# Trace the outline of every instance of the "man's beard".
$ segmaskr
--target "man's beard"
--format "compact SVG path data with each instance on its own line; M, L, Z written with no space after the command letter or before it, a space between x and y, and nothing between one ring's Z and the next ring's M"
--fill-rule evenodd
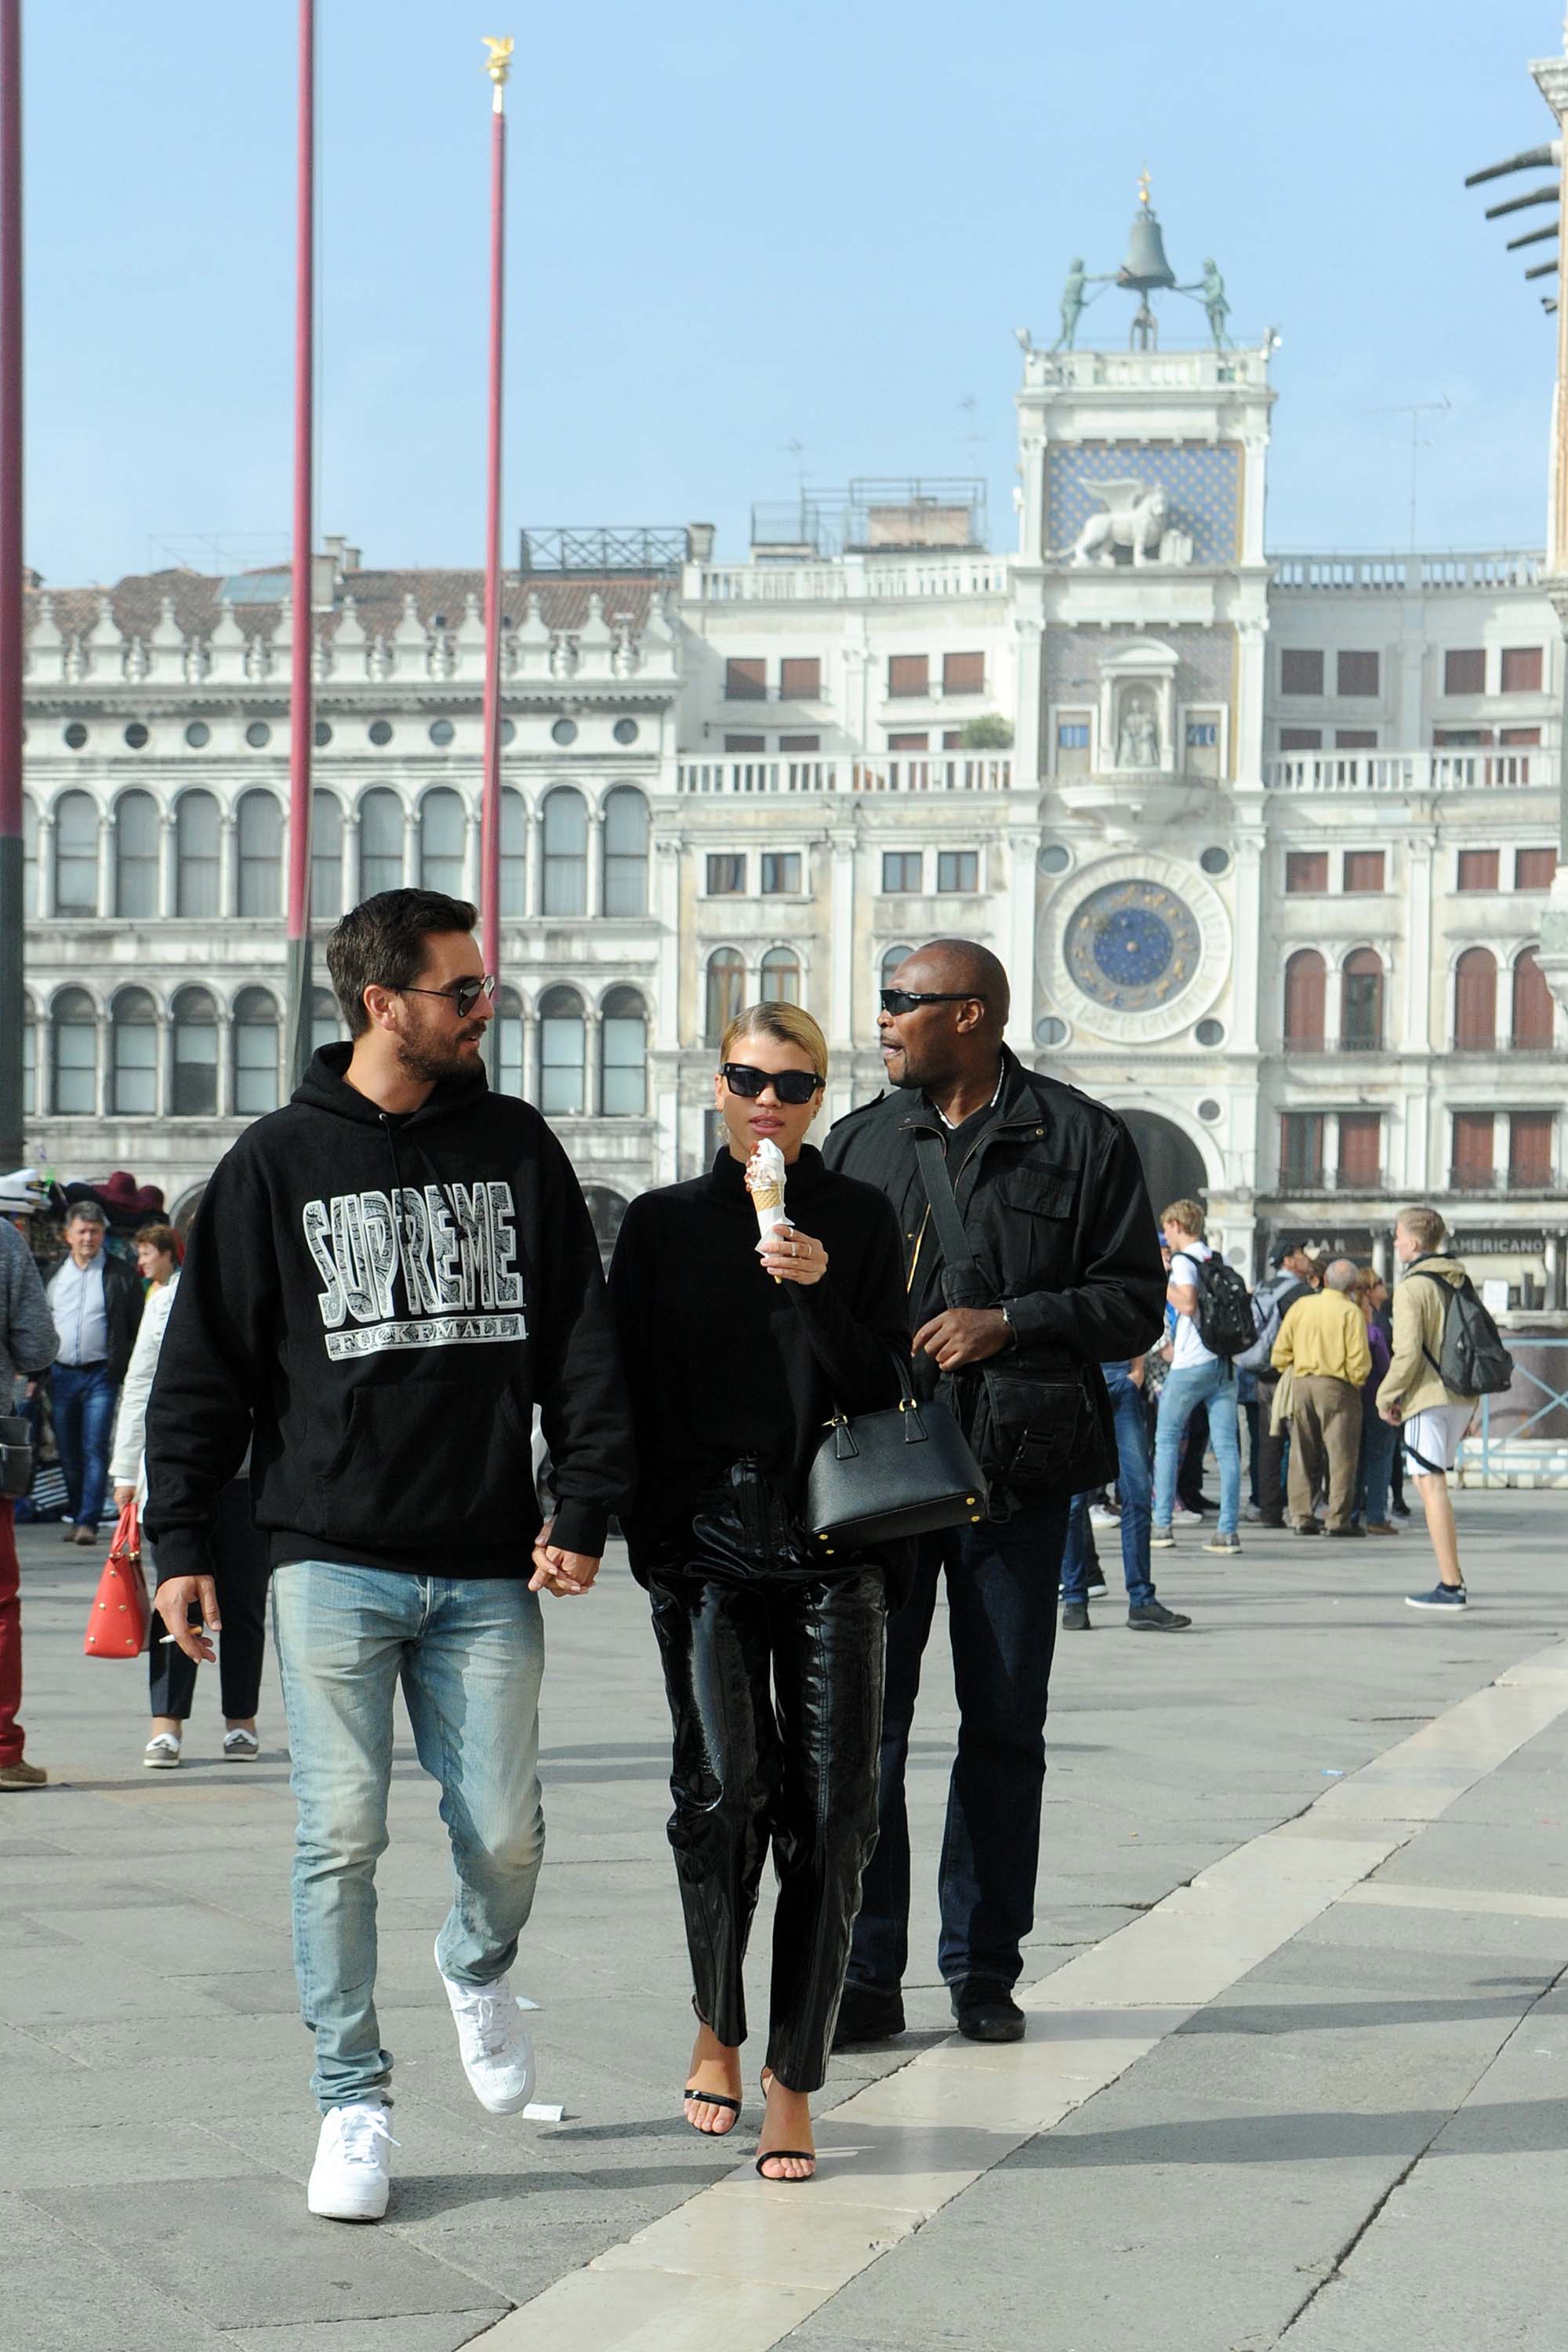
M423 1030L412 1036L399 1037L396 1049L399 1066L409 1076L422 1083L436 1083L469 1075L475 1067L474 1058L460 1052L462 1045L482 1036L482 1028L461 1030L456 1038L437 1040Z

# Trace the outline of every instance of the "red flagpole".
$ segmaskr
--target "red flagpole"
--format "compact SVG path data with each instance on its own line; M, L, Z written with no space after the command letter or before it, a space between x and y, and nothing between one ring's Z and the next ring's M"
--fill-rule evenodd
M0 1169L18 1165L24 1157L23 1105L24 922L23 755L23 295L21 55L20 0L0 0Z
M316 34L314 0L300 0L299 28L293 513L292 517L290 738L288 900L288 1041L291 1080L298 1085L310 1058L311 1014L310 930L310 858L313 630L312 554L313 534L314 120Z
M513 42L509 38L486 42L492 52L485 68L492 82L490 292L486 539L484 729L480 850L481 949L486 970L494 975L500 971L500 532L506 134L503 94Z

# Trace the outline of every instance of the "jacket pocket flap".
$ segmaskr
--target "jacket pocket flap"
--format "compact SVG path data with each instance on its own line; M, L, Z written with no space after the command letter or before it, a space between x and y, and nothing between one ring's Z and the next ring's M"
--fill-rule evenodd
M1009 1171L996 1182L996 1197L1009 1208L1019 1209L1038 1216L1064 1218L1071 1214L1077 1181L1075 1171L1036 1161Z

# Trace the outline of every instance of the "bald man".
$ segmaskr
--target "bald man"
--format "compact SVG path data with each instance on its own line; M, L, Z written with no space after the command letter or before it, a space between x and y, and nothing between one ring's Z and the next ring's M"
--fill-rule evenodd
M940 1390L973 1437L978 1436L985 1363L1008 1352L1023 1376L1085 1370L1106 1431L1111 1426L1100 1365L1142 1355L1163 1333L1165 1277L1138 1157L1121 1120L1067 1085L1026 1068L1004 1043L1011 994L1005 967L977 941L938 939L904 959L880 993L879 1042L890 1090L838 1121L825 1144L826 1163L879 1186L895 1205L904 1240L916 1389L928 1397ZM922 1660L943 1578L961 1721L940 1864L940 1966L961 2033L981 2042L1015 2042L1026 2028L1013 1992L1033 1923L1045 1759L1043 1738L1071 1482L1050 1483L1061 1432L1024 1429L1007 1460L981 1458L991 1485L991 1516L978 1524L919 1539L914 1596L889 1622L879 1843L867 1874L837 2037L841 2043L880 2040L902 2032L910 1864L903 1777ZM961 1272L943 1264L920 1155L935 1160L932 1182L951 1182L970 1261Z

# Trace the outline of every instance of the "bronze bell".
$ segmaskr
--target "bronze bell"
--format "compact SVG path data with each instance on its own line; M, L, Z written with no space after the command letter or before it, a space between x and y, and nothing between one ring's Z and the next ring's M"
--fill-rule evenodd
M1164 252L1161 227L1155 212L1146 205L1142 205L1131 226L1127 255L1117 275L1117 285L1143 294L1156 288L1173 288L1177 281Z

